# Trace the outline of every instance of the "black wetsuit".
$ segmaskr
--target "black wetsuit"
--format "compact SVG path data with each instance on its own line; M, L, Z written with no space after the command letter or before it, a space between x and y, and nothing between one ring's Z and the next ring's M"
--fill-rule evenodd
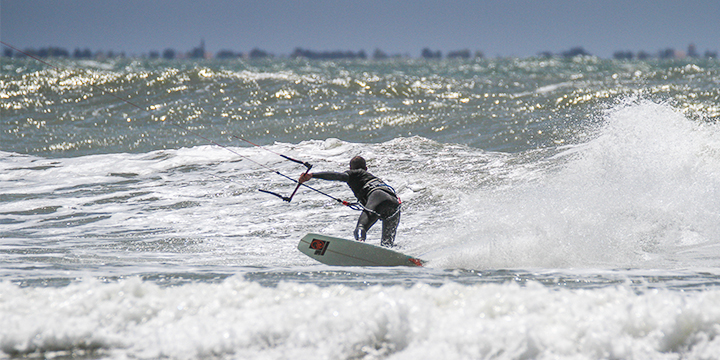
M342 173L338 172L321 172L313 173L313 178L336 181L342 181L347 183L360 203L367 209L372 211L363 211L358 221L354 234L356 240L365 241L367 232L380 218L382 222L382 236L381 245L389 247L393 246L400 217L400 202L393 189L378 178L363 169L353 169Z

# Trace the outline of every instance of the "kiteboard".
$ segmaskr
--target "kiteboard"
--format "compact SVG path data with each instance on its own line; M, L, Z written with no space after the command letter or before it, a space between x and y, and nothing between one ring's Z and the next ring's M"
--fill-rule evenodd
M387 248L366 243L318 234L310 233L302 238L298 245L298 250L304 254L324 264L338 266L423 266L423 261Z

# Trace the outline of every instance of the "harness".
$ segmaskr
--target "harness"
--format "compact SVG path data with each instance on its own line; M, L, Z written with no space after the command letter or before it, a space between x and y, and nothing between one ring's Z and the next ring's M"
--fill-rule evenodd
M372 213L378 216L383 221L388 219L393 218L400 213L402 205L402 201L397 194L393 187L385 183L377 178L370 181L363 187L366 191L368 198L373 191L380 190L385 192L391 195L397 199L398 205L395 212L388 216L384 216L375 211L367 209L363 206L364 210Z

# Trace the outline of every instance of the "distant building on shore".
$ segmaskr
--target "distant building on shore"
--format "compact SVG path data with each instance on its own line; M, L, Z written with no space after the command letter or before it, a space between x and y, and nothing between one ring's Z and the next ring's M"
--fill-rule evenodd
M205 44L204 40L201 40L201 42L199 46L195 48L192 49L188 54L188 58L193 59L202 59L207 58L205 48Z

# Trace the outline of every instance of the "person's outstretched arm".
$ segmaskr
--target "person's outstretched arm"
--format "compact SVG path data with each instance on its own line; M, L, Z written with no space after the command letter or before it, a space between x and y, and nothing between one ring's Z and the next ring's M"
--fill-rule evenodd
M301 184L313 178L323 179L324 180L336 181L349 182L349 174L342 172L318 172L316 173L307 173L302 175L298 180Z

